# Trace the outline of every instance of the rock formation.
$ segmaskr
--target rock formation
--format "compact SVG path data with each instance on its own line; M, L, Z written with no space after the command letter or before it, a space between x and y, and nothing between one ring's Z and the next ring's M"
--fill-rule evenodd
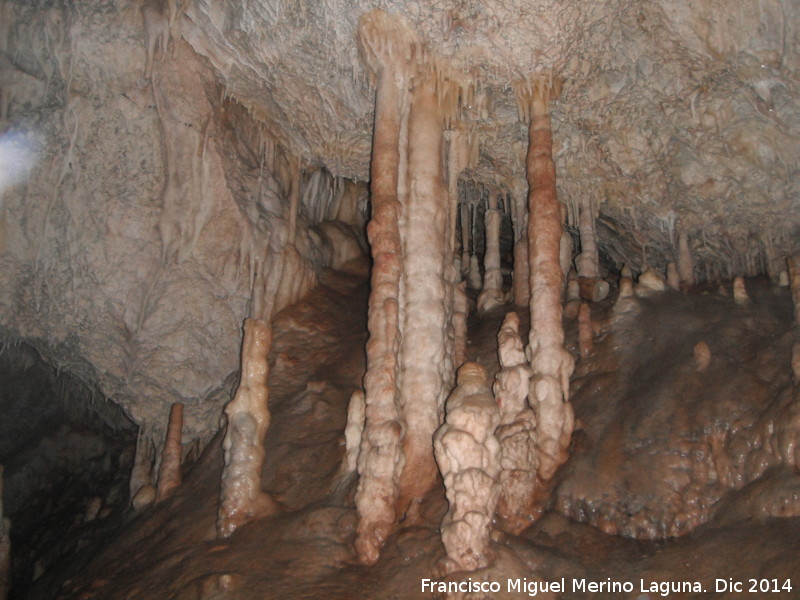
M448 558L444 571L472 571L486 566L492 559L489 536L499 492L497 478L500 471L500 448L494 432L499 420L497 407L489 387L488 375L485 369L477 363L466 363L459 368L457 386L447 399L447 420L437 431L433 441L437 463L443 478L449 507L441 525L442 539Z
M183 455L182 438L183 416L183 404L177 402L171 406L166 434L162 452L158 477L156 500L160 501L169 498L172 494L181 484L181 464Z

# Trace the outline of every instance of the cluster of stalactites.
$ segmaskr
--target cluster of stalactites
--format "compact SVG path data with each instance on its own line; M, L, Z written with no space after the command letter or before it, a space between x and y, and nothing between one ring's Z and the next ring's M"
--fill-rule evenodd
M534 75L515 81L513 85L518 114L518 118L527 125L531 123L533 115L533 108L536 103L547 105L560 96L562 87L562 80L551 73Z

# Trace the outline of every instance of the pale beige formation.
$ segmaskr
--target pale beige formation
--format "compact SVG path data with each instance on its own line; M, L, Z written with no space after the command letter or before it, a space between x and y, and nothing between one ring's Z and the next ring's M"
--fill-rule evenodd
M483 289L478 298L478 312L485 312L502 304L504 300L502 274L500 268L500 232L501 216L498 210L496 193L490 190L485 219L486 245L484 260L484 268Z
M734 278L732 286L732 293L734 301L737 305L742 305L750 303L750 298L745 284L744 277L738 276Z
M482 277L480 273L479 260L477 255L474 253L470 255L469 263L469 267L466 281L470 289L479 290L482 288Z
M500 525L505 530L515 534L525 529L541 511L536 501L538 459L536 449L536 417L527 400L530 384L531 370L525 355L519 331L519 316L514 312L509 312L505 317L498 334L498 355L501 368L495 378L493 390L500 414L500 421L495 433L501 448L500 453L501 471L499 477L500 493L496 510Z
M695 366L695 371L700 372L704 372L710 364L712 357L711 349L706 342L701 340L694 346L693 351Z
M161 501L169 498L172 494L181 484L181 465L183 453L182 440L183 418L183 403L174 403L170 410L167 430L162 451L158 475L156 501Z
M404 169L407 138L407 71L410 67L403 51L413 34L400 24L393 25L384 12L376 11L363 16L359 22L359 38L362 54L377 77L377 87L372 150L371 183L372 218L367 228L373 260L368 318L367 369L364 379L365 399L365 423L358 462L359 482L355 500L359 518L356 547L360 560L368 564L374 563L386 538L395 528L396 518L397 483L404 459L400 445L402 430L399 402L400 290L403 269L400 230L401 208L400 195L405 193Z
M695 285L694 266L694 262L687 233L683 230L680 230L678 238L677 268L680 284L684 289Z
M263 517L272 513L275 507L273 501L261 488L261 471L265 458L264 439L270 422L268 378L269 374L268 356L272 339L271 325L267 322L256 319L247 319L244 324L240 382L234 398L226 407L227 428L223 444L225 465L222 473L220 505L217 520L217 530L220 537L227 537L248 520Z
M343 469L344 473L351 473L357 471L358 460L365 420L366 406L364 391L360 389L355 389L351 395L347 411L347 418L344 435L345 435L345 455Z
M580 200L579 228L581 247L581 253L574 259L578 274L581 279L581 294L584 299L595 302L605 299L609 292L609 284L600 278L599 265L599 257L595 227L595 209L590 195L584 195ZM562 240L566 237L562 233Z
M538 474L542 482L551 479L557 468L566 460L573 427L573 413L569 400L569 380L574 368L574 362L570 354L565 350L561 300L562 276L559 255L562 226L561 212L556 195L556 176L552 153L552 138L549 110L550 101L558 96L561 82L544 76L518 83L518 95L529 122L529 144L527 160L527 174L529 185L529 213L528 234L530 274L530 334L528 351L532 372L529 394L529 402L536 416L536 446L539 463Z
M662 274L651 267L644 271L639 277L634 289L636 295L641 297L650 295L654 293L662 292L666 290L666 283Z
M666 279L667 285L670 289L675 291L680 290L681 285L680 278L677 267L674 262L669 262L667 265L667 274Z
M135 452L134 459L129 482L129 493L132 501L138 493L143 487L153 487L153 466L155 455L155 449L152 440L146 433L144 427L140 427L138 433Z
M500 447L494 433L499 421L497 406L492 395L486 370L476 363L466 363L459 368L457 386L447 399L447 413L445 424L438 429L433 440L436 460L444 481L448 504L448 511L441 524L442 541L448 554L444 567L445 572L477 570L489 564L493 557L490 547L490 534L499 492L497 480L500 469Z
M403 253L404 260L400 392L400 400L405 429L402 447L405 458L405 464L399 480L398 516L404 515L411 505L420 501L436 480L436 469L430 441L440 422L439 418L451 385L452 373L452 356L448 357L445 350L445 338L452 319L452 305L447 307L444 256L447 198L442 175L442 136L444 116L437 96L433 77L422 75L412 91L411 104L408 120L408 195L404 208Z

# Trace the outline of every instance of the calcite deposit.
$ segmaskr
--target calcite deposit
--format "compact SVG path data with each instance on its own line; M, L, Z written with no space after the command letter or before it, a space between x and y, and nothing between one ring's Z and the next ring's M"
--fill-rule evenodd
M512 575L537 584L567 576L665 581L688 576L685 556L696 562L690 575L710 589L717 577L761 577L782 582L797 572L800 354L800 4L789 0L596 0L465 0L457 2L352 0L213 2L209 0L3 1L0 7L0 461L5 467L0 528L0 598L83 598L352 597L419 597L418 583L442 563L448 581L473 574L477 583Z

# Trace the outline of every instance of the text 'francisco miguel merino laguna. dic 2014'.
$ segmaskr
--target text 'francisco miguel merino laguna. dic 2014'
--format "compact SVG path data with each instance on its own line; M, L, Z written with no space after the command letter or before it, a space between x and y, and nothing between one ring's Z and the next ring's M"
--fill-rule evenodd
M665 597L672 593L705 593L702 583L695 581L651 581L639 580L639 582L606 580L598 581L589 580L584 578L563 579L552 581L529 580L525 578L506 579L505 584L498 581L475 581L471 579L456 582L452 581L439 581L428 579L421 579L421 592L426 593L495 593L501 592L525 594L533 598L540 593L586 592L595 593L631 593L635 591L653 593Z

